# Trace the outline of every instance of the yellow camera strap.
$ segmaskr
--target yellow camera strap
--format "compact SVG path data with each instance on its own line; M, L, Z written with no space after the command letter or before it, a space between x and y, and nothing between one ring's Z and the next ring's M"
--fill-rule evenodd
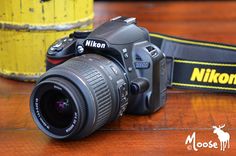
M236 93L236 46L223 44L219 43L214 43L202 41L198 41L183 39L155 33L150 33L151 38L151 42L157 46L165 53L167 60L167 64L168 86L173 87L189 89L196 89L205 90L213 92L225 92Z

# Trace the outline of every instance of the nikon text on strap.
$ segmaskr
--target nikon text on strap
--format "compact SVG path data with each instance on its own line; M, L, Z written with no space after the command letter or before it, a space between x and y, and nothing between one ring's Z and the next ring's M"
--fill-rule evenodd
M188 40L155 33L150 33L151 38L151 42L157 46L165 53L167 60L168 84L169 86L173 87L191 89L198 89L211 91L216 92L225 92L236 93L236 46L214 43L199 41Z

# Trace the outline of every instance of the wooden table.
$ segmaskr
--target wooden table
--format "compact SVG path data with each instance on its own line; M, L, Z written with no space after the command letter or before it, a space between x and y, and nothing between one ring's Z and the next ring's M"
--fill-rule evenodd
M202 92L178 90L168 90L168 99L165 107L156 113L148 116L138 116L126 115L119 120L113 122L107 125L86 139L75 141L66 142L53 140L49 138L37 129L31 118L29 110L29 97L33 84L14 81L0 78L0 155L41 155L144 155L229 155L236 155L236 99L235 95L225 94L214 94ZM112 3L104 2L99 2L95 4L95 25L97 26L112 17L120 15L137 17L139 25L146 27L151 31L156 31L167 34L196 39L236 44L236 2L157 2L137 3L133 2L125 3L116 2ZM216 134L213 134L213 125L220 125L225 124L224 131L227 131L231 136L230 144L231 148L222 153L219 149L200 148L197 153L189 146L185 145L185 141L188 135L196 131L196 136L197 142L201 142L210 141L217 142L219 147L219 141Z

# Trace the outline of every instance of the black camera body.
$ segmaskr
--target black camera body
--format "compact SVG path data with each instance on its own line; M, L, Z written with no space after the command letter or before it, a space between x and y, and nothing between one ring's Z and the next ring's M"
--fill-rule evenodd
M51 137L59 139L67 138L74 135L75 133L79 133L79 138L85 137L108 122L117 118L125 112L133 114L150 114L156 111L164 105L166 98L167 75L166 74L166 62L164 54L155 45L150 42L149 32L144 28L136 26L136 18L131 18L117 17L107 22L91 32L75 32L68 37L56 41L49 49L47 53L47 71L44 75L40 77L31 97L31 110L33 117L39 128ZM64 113L65 116L62 120L59 113ZM49 113L55 110L54 116ZM59 122L67 122L68 124L63 124ZM48 108L51 103L54 104ZM66 117L69 120L64 121ZM61 119L62 121L55 121ZM52 100L47 100L53 98Z
M95 53L112 59L113 57L123 68L125 74L129 82L130 90L129 98L128 112L134 114L149 114L156 111L165 103L166 95L166 63L164 55L158 48L150 42L149 34L147 30L136 26L136 22L135 18L127 18L127 19L119 17L120 18L115 18L99 27L92 32L76 32L70 35L70 38L64 38L54 43L49 50L47 55L48 59L47 64L47 70L56 65L50 62L52 60L60 60L57 63L63 62L72 57L80 56L84 54Z

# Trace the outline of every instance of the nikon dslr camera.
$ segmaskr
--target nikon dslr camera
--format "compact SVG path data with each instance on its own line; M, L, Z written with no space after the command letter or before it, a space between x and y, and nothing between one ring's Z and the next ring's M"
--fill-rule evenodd
M33 118L38 127L46 134L53 138L60 139L73 138L71 137L82 138L87 136L107 123L116 119L123 115L124 112L132 114L150 114L158 110L164 105L166 97L166 83L167 79L166 70L166 62L164 54L155 45L150 42L149 32L144 28L136 26L136 18L130 18L118 17L107 22L91 32L75 32L68 37L58 40L48 49L47 56L47 72L40 77L32 93L30 101L30 107Z

